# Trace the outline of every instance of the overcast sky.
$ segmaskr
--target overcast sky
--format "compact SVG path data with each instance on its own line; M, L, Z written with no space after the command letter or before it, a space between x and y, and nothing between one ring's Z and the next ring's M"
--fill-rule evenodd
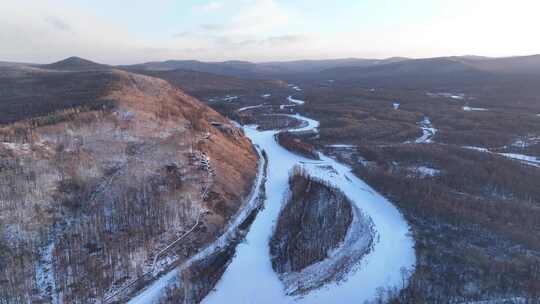
M471 54L489 56L508 56L540 53L540 40L537 35L540 28L540 1L534 0L289 0L33 0L0 0L0 61L12 61L41 63L50 62L74 55L109 64L121 64L170 59L194 59L214 61L235 59L259 61L353 57L380 58L397 56L424 57Z

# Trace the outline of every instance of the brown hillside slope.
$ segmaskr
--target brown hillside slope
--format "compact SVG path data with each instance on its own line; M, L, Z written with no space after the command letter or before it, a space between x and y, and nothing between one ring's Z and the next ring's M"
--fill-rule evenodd
M251 188L257 169L257 155L243 133L214 111L162 80L115 70L74 72L34 70L0 74L5 81L0 84L0 108L19 107L0 128L0 303L46 303L62 301L66 303L88 303L93 299L102 299L107 292L150 271L155 254L193 226L200 215L201 222L189 237L159 258L171 257L171 261L180 262L217 237L241 205Z

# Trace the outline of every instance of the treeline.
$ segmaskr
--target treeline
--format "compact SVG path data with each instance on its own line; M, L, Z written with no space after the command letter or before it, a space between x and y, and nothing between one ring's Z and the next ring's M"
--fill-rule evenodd
M296 136L290 132L279 132L276 136L277 142L282 146L288 150L292 152L300 155L310 159L319 160L319 156L314 146L306 142L302 141L302 139Z

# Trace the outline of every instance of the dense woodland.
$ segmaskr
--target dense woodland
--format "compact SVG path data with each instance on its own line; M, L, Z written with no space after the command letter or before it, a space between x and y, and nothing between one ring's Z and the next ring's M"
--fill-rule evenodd
M337 248L344 239L352 220L353 215L351 203L344 195L332 187L312 178L297 166L289 179L290 196L281 211L274 233L270 242L270 251L273 258L272 265L275 271L280 274L300 271L306 267L327 258L329 250Z
M353 89L345 95L325 86L323 98L310 93L313 103L307 105L305 111L310 115L321 119L321 139L316 144L354 144L353 148L327 149L332 154L353 167L355 173L391 199L402 211L412 226L415 239L418 264L407 289L395 296L396 303L448 303L449 299L457 303L465 301L516 297L537 299L540 277L537 266L540 262L540 236L537 232L540 221L540 169L498 155L462 148L466 146L486 147L498 152L511 152L538 156L536 137L540 128L540 120L529 111L520 111L518 107L502 110L498 99L488 104L481 95L470 101L488 107L490 111L466 112L461 109L465 101L438 97L422 96L422 92L396 89L383 90ZM422 134L419 122L423 115L428 115L437 131L433 144L417 144L411 143ZM399 110L392 109L392 103L395 99L401 102Z

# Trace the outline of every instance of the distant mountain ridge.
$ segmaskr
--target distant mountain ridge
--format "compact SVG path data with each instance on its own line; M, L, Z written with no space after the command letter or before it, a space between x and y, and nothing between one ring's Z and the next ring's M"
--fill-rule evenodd
M37 67L44 69L52 70L69 71L84 71L107 70L112 68L112 67L104 64L100 64L89 60L74 56L73 56L54 63L41 65L34 65Z
M78 57L70 57L54 63L37 65L26 64L30 66L42 69L64 71L97 71L115 68L131 71L167 72L177 70L192 71L217 75L245 78L274 79L284 79L294 76L298 76L310 78L345 79L388 78L449 76L456 77L471 77L501 75L540 75L540 55L521 56L496 58L471 55L455 56L415 59L400 57L395 57L384 59L346 58L338 59L282 61L255 63L246 61L234 60L219 62L207 62L195 60L176 60L156 61L130 65L111 66L97 63ZM3 63L4 66L25 65L25 64Z
M327 69L312 77L314 79L333 79L353 83L363 83L367 85L401 86L410 87L437 85L460 84L465 85L470 82L485 83L496 81L519 81L519 79L530 79L540 78L540 55L500 58L493 58L474 56L461 56L420 59L413 59L376 65L356 67L338 67Z
M302 73L317 73L329 68L354 66L362 67L402 61L408 58L394 57L382 60L376 59L346 58L342 59L314 60L282 61L255 63L244 61L238 61L234 60L221 62L205 62L194 60L173 60L150 62L138 64L118 66L120 68L130 70L167 71L180 69L185 70L190 70L221 75L241 77L272 77L291 74Z

